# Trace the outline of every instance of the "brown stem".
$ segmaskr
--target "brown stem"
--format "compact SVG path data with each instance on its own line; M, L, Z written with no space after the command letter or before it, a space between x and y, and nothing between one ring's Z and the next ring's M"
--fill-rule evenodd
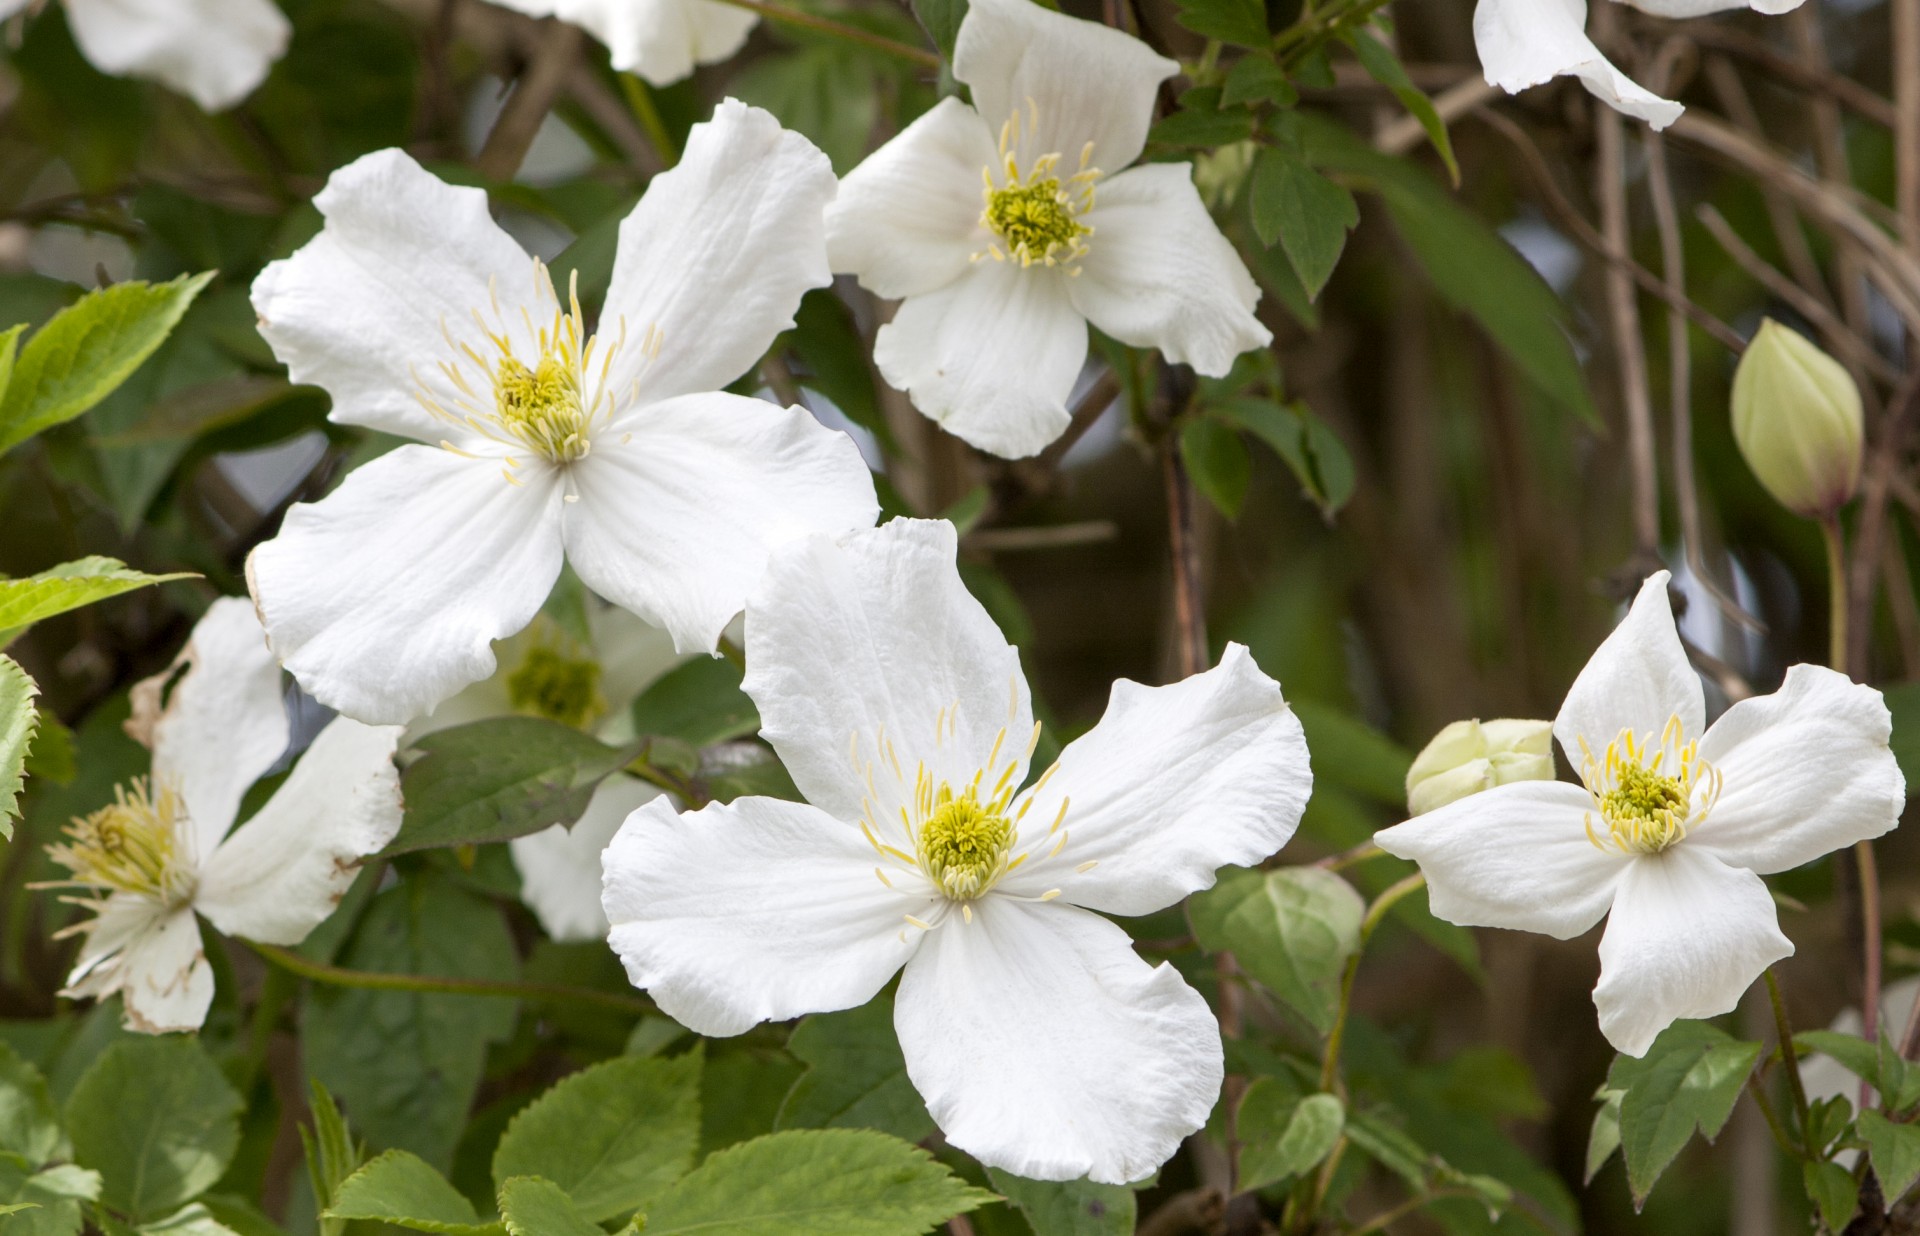
M1633 531L1636 556L1649 562L1658 560L1660 529L1653 419L1648 386L1647 363L1640 328L1640 320L1631 278L1614 266L1605 273L1605 287L1627 433L1627 455L1631 479ZM1598 147L1596 194L1601 206L1602 232L1608 250L1621 253L1630 251L1625 179L1624 127L1621 115L1606 104L1595 100ZM1603 5L1596 17L1609 13L1612 6Z
M1162 462L1168 505L1170 546L1172 560L1176 633L1176 660L1179 676L1185 678L1205 671L1208 660L1208 640L1205 623L1205 584L1197 535L1198 527L1197 493L1179 453L1177 434L1168 434L1162 445Z
M582 37L579 27L554 19L548 21L526 71L519 77L476 159L476 169L489 180L504 181L514 177L577 61Z

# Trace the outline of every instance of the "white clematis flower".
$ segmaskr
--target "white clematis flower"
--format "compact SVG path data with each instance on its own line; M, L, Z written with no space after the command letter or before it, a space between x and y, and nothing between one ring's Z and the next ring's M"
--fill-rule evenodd
M717 63L731 58L741 47L760 18L754 11L714 0L493 0L503 6L537 17L552 16L588 31L608 48L613 68L634 73L656 86L666 86L690 76L697 65Z
M190 97L209 113L231 107L256 89L285 50L292 26L272 0L65 0L68 24L80 51L103 74L151 79ZM0 20L29 8L35 0L0 0Z
M1169 965L1148 966L1106 914L1149 914L1213 884L1218 866L1258 862L1292 837L1311 786L1304 738L1278 687L1234 644L1217 668L1166 688L1116 683L1105 718L1022 791L1036 730L1018 656L956 574L956 532L946 521L897 520L835 543L822 536L778 550L746 610L747 692L758 705L764 730L808 803L748 797L681 816L657 800L630 816L605 856L610 941L633 981L683 1024L706 1035L737 1035L756 1023L865 1004L904 966L894 1016L909 1075L949 1141L987 1164L1031 1178L1128 1182L1149 1174L1208 1117L1224 1074L1217 1022L1206 1003Z
M1892 720L1879 692L1817 665L1794 665L1777 693L1736 703L1710 729L1705 724L1703 691L1677 636L1663 571L1648 577L1624 622L1605 640L1574 683L1554 723L1554 735L1585 786L1539 781L1497 786L1375 835L1381 848L1422 865L1434 914L1456 924L1529 930L1568 940L1609 918L1599 949L1603 970L1594 994L1601 1029L1616 1050L1639 1057L1672 1021L1725 1014L1766 967L1793 953L1761 876L1792 868L1895 827L1905 799L1904 780L1888 744Z
M321 731L274 794L250 819L229 834L247 789L277 763L290 742L280 674L252 608L244 598L226 598L209 608L171 669L135 687L129 731L152 749L151 776L117 790L115 803L76 821L50 855L73 873L61 886L84 889L93 895L69 898L96 914L72 929L86 938L63 996L103 998L120 992L128 1027L152 1034L200 1027L213 997L214 975L202 951L197 914L225 934L277 945L296 945L330 914L354 877L359 860L391 842L403 813L393 755L402 730L335 718Z
M333 419L417 439L359 468L325 501L291 508L277 538L253 551L248 578L276 654L315 699L366 722L405 722L496 669L491 642L526 627L568 560L592 591L669 630L681 650L711 651L776 545L807 534L868 527L878 515L871 478L852 440L795 409L722 392L789 326L804 291L828 283L821 214L836 185L825 155L763 111L729 100L691 134L682 162L657 178L625 222L598 335L588 331L576 297L562 301L543 268L491 220L483 191L446 185L397 150L372 154L335 173L315 202L328 221L314 242L263 272L252 289L261 330L296 381L320 385L334 397Z
M1252 315L1259 288L1205 209L1187 164L1133 164L1143 149L1159 84L1179 67L1129 35L1021 0L978 0L963 19L954 60L955 76L970 86L977 109L946 98L848 175L827 221L832 269L852 274L877 295L905 301L875 339L875 360L885 378L946 429L983 450L1011 459L1032 455L1060 436L1071 419L1065 404L1087 356L1087 322L1129 346L1153 347L1209 376L1225 375L1236 355L1270 343L1271 333Z
M1475 41L1487 82L1512 94L1561 76L1577 76L1588 91L1619 111L1648 122L1656 132L1672 124L1685 108L1641 87L1610 63L1586 34L1587 0L1479 0L1474 17ZM1797 8L1805 0L1623 0L1646 12L1673 18L1693 17L1732 9L1749 8L1765 14L1781 14Z

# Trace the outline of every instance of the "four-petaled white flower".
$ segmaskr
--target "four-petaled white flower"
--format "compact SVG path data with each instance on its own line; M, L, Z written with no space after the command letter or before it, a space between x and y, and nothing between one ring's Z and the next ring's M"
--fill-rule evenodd
M1277 685L1235 644L1215 669L1166 688L1117 682L1105 718L1022 790L1037 732L1017 653L958 579L955 530L945 521L897 520L836 543L822 536L778 550L746 610L747 693L807 804L748 797L680 816L658 801L630 816L605 856L610 941L632 979L676 1019L704 1035L737 1035L758 1022L863 1005L903 968L894 1017L909 1075L950 1142L988 1164L1031 1178L1127 1182L1149 1174L1207 1119L1223 1077L1218 1025L1205 1000L1168 965L1148 966L1106 914L1149 914L1213 884L1218 866L1259 862L1292 837L1311 786L1304 738Z
M65 0L67 20L76 44L88 60L104 74L151 79L190 97L209 113L233 106L254 90L285 51L292 26L272 0ZM29 8L35 0L0 0L0 20Z
M493 0L501 5L534 16L552 16L587 30L608 48L613 68L634 73L656 86L665 86L689 77L697 65L717 63L731 58L745 42L760 16L752 10L713 0Z
M1658 132L1673 123L1685 108L1645 89L1614 66L1586 34L1587 0L1479 0L1474 17L1474 38L1487 82L1512 94L1561 76L1577 76L1588 91L1621 112L1648 122ZM1688 18L1731 9L1748 8L1767 14L1780 14L1798 8L1805 0L1619 0L1643 11L1670 18Z
M1766 967L1793 953L1761 876L1786 870L1894 828L1905 800L1904 779L1888 745L1892 720L1879 692L1819 666L1795 665L1776 694L1740 701L1707 729L1702 687L1681 646L1667 595L1666 571L1648 578L1625 620L1601 645L1573 685L1554 724L1554 735L1585 787L1540 780L1497 786L1375 835L1383 850L1418 862L1427 877L1433 913L1456 924L1520 929L1571 939L1609 918L1599 949L1602 971L1594 996L1602 1031L1618 1051L1639 1057L1672 1021L1725 1014Z
M334 398L333 419L418 439L357 468L328 499L291 508L277 538L253 551L247 574L275 652L314 698L362 721L405 722L495 669L490 643L524 628L545 599L566 559L593 591L667 629L683 650L711 651L776 545L808 534L868 527L878 515L871 478L851 440L796 409L718 391L756 363L810 289L829 283L821 215L836 186L826 156L764 112L729 100L691 134L681 163L657 177L625 222L598 335L588 333L576 296L559 297L545 270L491 220L483 191L445 185L397 150L372 154L337 172L315 202L328 221L320 235L290 259L269 265L253 286L261 330L296 381L321 385Z
M152 749L150 776L116 790L115 802L72 824L65 842L49 850L72 874L61 885L88 893L68 898L96 915L64 932L86 937L63 996L103 998L120 992L128 1027L150 1033L191 1030L202 1025L214 993L213 972L203 953L196 913L225 934L277 945L295 945L331 913L355 875L359 860L391 842L402 821L400 790L393 755L402 730L336 717L324 727L270 798L242 826L232 829L246 790L280 761L291 740L280 675L252 607L243 597L217 600L196 626L173 668L135 686L129 731Z
M1071 419L1065 404L1087 356L1087 322L1126 344L1154 348L1206 375L1223 375L1241 352L1266 346L1272 336L1253 314L1259 289L1206 210L1185 163L1132 165L1143 149L1158 86L1179 67L1129 35L1021 0L977 0L960 28L953 73L972 88L976 108L946 98L847 176L828 219L831 264L883 297L905 299L892 321L877 333L873 356L883 376L946 429L983 450L1012 459L1032 455L1060 436Z

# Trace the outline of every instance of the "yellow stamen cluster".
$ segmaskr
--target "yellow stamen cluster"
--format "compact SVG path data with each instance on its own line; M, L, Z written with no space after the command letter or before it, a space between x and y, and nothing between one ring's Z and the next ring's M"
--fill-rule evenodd
M1016 149L1021 128L1018 111L1002 127L999 144L1000 176L991 167L983 169L985 207L979 221L1005 244L992 244L973 259L990 256L996 261L1015 260L1023 267L1067 265L1071 274L1078 274L1076 262L1088 252L1087 239L1095 230L1078 219L1093 207L1099 170L1090 166L1093 148L1091 141L1082 148L1077 172L1063 180L1056 171L1062 155L1052 152L1036 158L1023 174ZM1028 114L1030 129L1037 125L1036 112L1030 100Z
M184 849L185 814L177 793L165 786L154 793L145 779L134 779L129 786L115 787L115 802L73 822L65 831L68 842L47 847L50 858L72 871L73 879L62 884L109 893L128 893L152 898L170 906L184 904L193 895L197 874Z
M599 689L602 672L600 664L589 656L572 655L573 650L561 646L561 640L539 637L507 679L508 698L516 711L552 720L580 729L606 711L607 704Z
M1681 720L1675 715L1663 729L1658 745L1624 729L1597 758L1582 738L1583 778L1605 828L1604 836L1596 829L1591 812L1586 818L1586 831L1592 845L1626 854L1655 855L1682 841L1706 816L1718 798L1722 787L1721 773L1699 755L1699 741L1686 742Z
M975 899L1003 874L1009 862L1009 845L1016 835L1011 821L982 805L971 788L957 799L944 783L935 793L933 809L919 829L917 850L920 864L930 879L950 898L963 901Z

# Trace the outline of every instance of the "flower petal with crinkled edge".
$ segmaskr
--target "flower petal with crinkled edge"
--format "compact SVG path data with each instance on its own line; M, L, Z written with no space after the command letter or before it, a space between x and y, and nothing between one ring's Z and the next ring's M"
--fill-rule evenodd
M811 806L755 796L678 815L667 801L655 800L630 815L605 853L603 907L612 927L608 940L635 986L646 990L668 1016L709 1037L739 1034L759 1022L855 1007L871 999L919 946L921 935L903 917L931 915L938 895L889 886L875 875L874 853L859 831Z
M521 900L531 909L549 936L558 941L605 940L610 926L600 903L603 881L602 856L629 814L664 794L659 788L626 774L614 774L597 787L584 814L570 827L558 825L531 835L514 838L509 844L513 860L521 875Z
M1554 733L1570 766L1578 775L1583 768L1582 739L1598 757L1622 730L1631 730L1644 739L1651 737L1655 745L1671 719L1678 717L1685 740L1698 738L1705 729L1704 693L1678 636L1667 591L1670 573L1659 570L1645 580L1627 615L1597 649L1573 683L1554 722Z
M1684 109L1679 104L1652 94L1614 67L1585 33L1586 0L1479 0L1474 17L1474 37L1487 82L1512 94L1561 76L1577 76L1588 91L1621 112L1647 121L1657 131L1673 123Z
M1806 0L1623 0L1633 7L1649 13L1672 18L1690 18L1726 11L1745 8L1764 14L1779 15L1799 8Z
M689 76L697 64L719 63L737 52L760 17L756 12L707 0L493 0L502 6L534 16L554 16L585 29L607 47L613 68L635 73L654 86L668 86Z
M85 943L63 996L103 1000L116 993L122 995L124 1020L127 1029L154 1034L197 1030L203 1024L215 990L212 970L203 952L198 920L190 908L167 909L148 898L123 894L109 898L88 930Z
M990 896L975 907L971 922L951 916L927 937L906 967L895 1002L895 1021L909 1077L949 1142L985 1164L1032 1179L1128 1183L1152 1174L1208 1118L1224 1077L1218 1023L1207 1003L1170 965L1151 966L1136 955L1125 931L1098 916L1070 906L1026 903Z
M152 79L193 99L208 112L232 107L254 90L285 51L293 28L272 0L67 0L68 21L75 41L87 59L104 73Z

